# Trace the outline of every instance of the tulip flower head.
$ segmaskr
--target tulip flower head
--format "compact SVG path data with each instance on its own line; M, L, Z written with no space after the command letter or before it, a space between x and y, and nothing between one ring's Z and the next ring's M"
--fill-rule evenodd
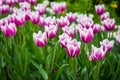
M38 12L37 11L35 12L31 12L31 14L30 18L32 22L32 23L37 24L39 23L39 18L40 20L39 16L40 17Z
M69 36L73 38L74 36L74 27L73 26L67 27L69 26L66 26L62 28L63 32L68 34Z
M54 38L56 36L58 31L58 27L55 25L48 25L50 26L45 26L46 33L48 38Z
M10 6L14 5L15 1L16 0L6 0L6 3Z
M0 13L3 14L8 12L9 10L9 6L7 5L1 5L0 8Z
M89 57L90 62L91 61L98 60L102 60L104 57L107 51L107 48L104 49L102 45L100 48L98 48L92 45L92 51L90 56Z
M70 41L71 41L72 38L66 33L62 33L62 35L59 35L59 42L62 46L62 47L66 48L67 43Z
M110 31L114 29L115 25L115 20L113 19L107 18L107 19L103 21L103 25L105 28L105 30Z
M61 16L60 19L56 20L58 21L58 24L60 27L61 28L69 25L69 19L68 21L67 17L65 17Z
M17 25L15 26L20 26L24 25L26 21L25 18L25 13L23 12L18 12L17 14L13 15L14 17L14 23ZM18 15L18 13L19 13L19 14Z
M30 4L27 2L23 2L19 3L20 8L23 10L30 10L31 8Z
M72 57L77 57L80 52L80 50L81 42L77 42L77 41L78 40L74 39L70 41L69 41L66 47L66 51L69 56Z
M100 24L94 24L93 29L94 34L98 33L100 30L100 26L101 28Z
M104 39L101 43L100 41L100 45L103 46L104 49L107 48L107 52L108 51L112 50L114 43L113 39L112 41L107 40L109 39Z
M10 23L8 24L3 25L5 26L1 26L1 30L7 37L11 37L16 35L17 29L15 24L14 23Z
M36 11L38 11L40 15L41 15L45 14L46 10L46 5L44 4L38 4L38 5L34 7Z
M33 33L33 39L35 43L38 47L44 47L46 45L47 41L47 37L46 32L42 33L40 30L37 35L37 33Z
M105 11L105 8L103 4L101 5L97 5L95 6L95 10L98 15L102 15Z
M92 28L94 24L94 23L91 17L89 17L86 15L79 15L77 21L78 23L82 25L83 28L88 28L86 29L91 28Z
M87 29L85 28L84 28L80 30L80 37L83 42L88 43L92 42L92 41L94 37L94 36L92 28Z
M101 17L102 22L103 21L107 19L108 18L110 18L109 12L106 12L102 14Z
M76 18L76 14L74 13L69 12L71 13L67 13L67 15L66 15L69 21L70 22L74 22Z

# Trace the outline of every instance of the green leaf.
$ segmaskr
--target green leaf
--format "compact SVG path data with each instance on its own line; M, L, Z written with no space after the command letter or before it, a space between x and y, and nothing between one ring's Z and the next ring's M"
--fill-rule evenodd
M61 75L64 68L65 67L69 65L70 64L63 64L59 69L57 74L55 80L58 80L60 76Z
M31 63L37 68L39 72L42 76L44 80L48 80L48 75L42 67L41 63L40 65L39 65L33 61L31 59Z

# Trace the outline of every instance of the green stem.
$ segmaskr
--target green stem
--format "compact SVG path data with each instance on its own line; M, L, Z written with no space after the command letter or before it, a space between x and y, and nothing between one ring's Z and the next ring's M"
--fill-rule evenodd
M99 61L96 61L96 79L94 80L99 80L99 75L100 63Z
M77 78L77 65L76 58L71 58L71 62L70 60L71 66L71 72L73 76L73 80L76 80Z

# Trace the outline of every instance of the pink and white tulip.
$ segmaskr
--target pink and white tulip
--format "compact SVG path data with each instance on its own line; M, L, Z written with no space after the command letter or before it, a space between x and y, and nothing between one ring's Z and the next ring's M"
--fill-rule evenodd
M102 22L103 21L107 19L108 18L110 18L109 12L106 12L102 14L101 17Z
M7 37L11 37L16 35L17 29L15 24L13 23L8 23L10 24L5 24L5 26L1 26L1 30Z
M102 15L105 11L105 8L103 4L101 5L97 5L95 6L95 10L98 15Z
M48 38L53 38L57 35L58 29L59 28L55 25L48 25L50 26L45 26L45 30Z
M98 33L100 30L100 26L101 28L100 24L94 24L93 29L94 34Z
M69 21L70 22L74 22L76 19L76 14L74 13L69 12L71 13L67 13L67 15L66 15Z
M14 16L14 22L16 25L17 26L23 26L25 24L26 20L25 21L25 16L24 12L19 12L19 14L12 15Z
M47 41L47 37L46 32L42 33L40 30L37 35L37 33L33 33L33 39L35 43L38 47L44 47L46 45Z
M80 50L81 42L77 42L77 41L78 40L74 39L70 41L69 41L66 47L66 51L69 56L72 57L77 57L80 52Z
M68 19L66 18L68 17L65 17L61 16L60 19L57 20L59 27L62 28L69 25L70 24Z
M59 35L59 43L63 46L61 47L66 48L66 44L67 45L69 41L71 41L72 38L66 33L62 33L62 35Z
M105 50L102 45L100 48L98 48L92 45L92 51L90 56L89 57L90 62L91 61L98 60L102 60L104 58L107 51L106 47Z
M93 38L94 38L94 34L92 28L87 29L85 28L84 28L80 30L80 37L83 42L88 43L92 42Z
M115 20L113 19L108 18L102 22L104 27L105 27L105 30L110 31L114 29L115 25Z
M19 5L21 9L26 11L27 10L31 10L31 7L29 3L27 2L23 2L19 3Z
M9 6L7 5L1 5L0 8L0 13L3 14L8 12L9 10Z
M46 5L44 4L38 4L38 5L34 7L36 11L38 11L40 15L41 15L45 14L46 10Z
M66 2L62 2L60 3L61 11L65 11L66 9Z
M82 25L83 28L88 28L86 29L91 28L92 28L94 24L94 22L91 17L89 17L86 15L79 15L77 21L78 23Z
M14 5L15 4L15 0L6 0L6 3L10 6Z
M31 14L30 18L32 22L32 23L36 24L40 23L39 22L40 17L38 12L37 11L35 12L31 12Z
M62 28L63 32L68 34L69 36L73 38L74 36L74 27L73 26L67 27L69 26L66 26Z
M101 43L100 41L100 45L103 46L104 49L107 48L107 51L111 51L113 47L114 43L113 39L112 41L107 40L109 39L104 39Z

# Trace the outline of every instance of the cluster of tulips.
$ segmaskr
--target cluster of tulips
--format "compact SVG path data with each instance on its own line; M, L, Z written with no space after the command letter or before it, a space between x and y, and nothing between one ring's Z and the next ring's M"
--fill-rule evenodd
M30 20L33 24L37 24L44 28L44 32L40 31L37 32L39 33L33 33L33 38L35 43L38 47L42 47L46 46L47 42L47 39L50 38L50 39L55 38L58 33L60 30L61 29L63 33L60 36L59 34L59 39L58 41L62 47L66 49L66 53L71 57L76 57L78 56L80 52L80 48L82 44L81 42L90 44L93 41L94 37L98 32L102 32L106 31L110 32L111 31L115 28L115 20L110 18L110 16L109 12L105 12L105 8L104 5L99 5L95 6L96 13L100 16L101 20L101 22L100 24L96 23L94 23L93 18L92 16L88 16L87 14L82 14L74 13L70 12L65 15L67 16L62 16L59 18L55 17L57 16L52 17L50 16L45 16L47 15L46 13L47 11L54 14L54 15L58 15L66 10L66 3L64 2L59 2L61 3L55 2L51 2L50 4L50 8L48 7L49 3L48 1L42 2L44 3L36 4L34 7L34 11L31 10L31 4L35 4L36 2L36 0L2 0L2 2L0 2L0 13L6 13L9 11L11 14L6 17L7 18L2 18L0 21L0 29L6 36L11 37L16 35L17 30L17 26L23 26L26 22L26 21ZM114 40L111 40L105 39L101 42L100 43L100 47L98 48L93 45L92 46L92 51L90 55L89 53L89 60L102 60L105 56L106 53L112 50L114 44ZM118 43L120 44L120 26L118 30L118 35L116 36L115 37ZM16 8L12 6L15 3L19 3L19 7L21 8ZM75 38L75 34L78 34L81 40L79 41ZM8 4L9 5L4 5L4 4Z

